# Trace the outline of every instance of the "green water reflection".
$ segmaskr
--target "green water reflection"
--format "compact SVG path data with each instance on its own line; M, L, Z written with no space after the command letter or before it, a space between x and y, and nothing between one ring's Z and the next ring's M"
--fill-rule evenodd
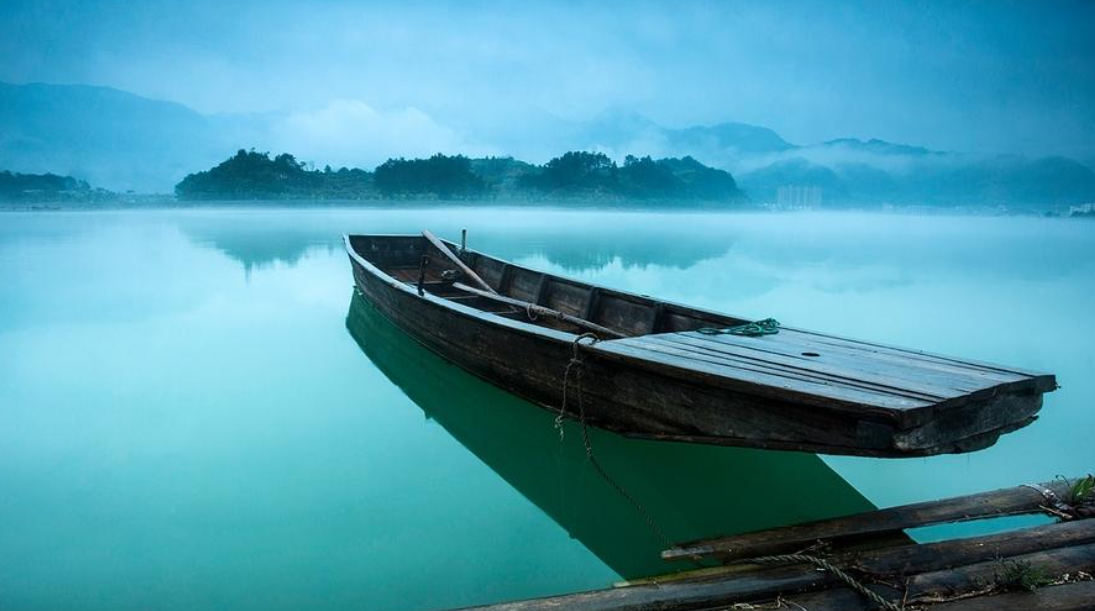
M619 574L630 578L690 567L664 564L658 553L665 547L635 508L589 467L576 423L567 423L561 436L555 428L553 415L461 370L410 339L355 293L347 318L347 328L368 358L433 420ZM601 463L649 514L665 535L676 541L752 530L871 509L872 505L814 455L631 440L592 429L590 438Z

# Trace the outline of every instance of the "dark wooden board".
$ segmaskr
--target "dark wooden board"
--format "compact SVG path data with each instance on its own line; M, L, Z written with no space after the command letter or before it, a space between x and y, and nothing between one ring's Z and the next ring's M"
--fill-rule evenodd
M951 597L975 592L986 584L996 584L1005 574L1007 564L997 560L984 562L915 575L906 582L909 600L928 601ZM1077 571L1084 571L1090 574L1095 570L1095 544L1084 544L1010 557L1007 561L1015 563L1024 563L1036 568L1052 578L1067 574L1075 575Z
M825 573L814 571L805 572L795 568L778 568L734 576L700 580L671 581L655 584L604 589L561 596L503 603L469 608L496 611L534 611L549 610L586 611L665 611L707 609L744 600L753 600L774 596L780 593L810 590L833 583L833 578Z
M1007 563L1027 563L1052 578L1095 570L1095 543L1086 543L1094 527L1079 523L1050 525L1015 534L1017 543L1008 545L1005 534L944 542L918 552L915 544L893 549L863 551L857 565L869 569L863 583L891 602L926 605L975 595L981 603L969 609L1016 608L1020 607L991 606L1045 600L1064 609L1084 608L1071 606L1090 589L1078 588L1052 591L1050 586L1039 596L1003 593L1001 582ZM522 611L546 609L581 609L586 611L703 609L740 603L765 604L779 599L813 611L874 609L874 605L827 573L806 564L773 568L743 566L731 573L609 589L482 607L500 611ZM888 574L875 577L892 585L872 582L870 567L909 570L911 575ZM849 567L849 557L831 559L836 565ZM891 562L900 556L905 559L898 564ZM941 556L949 554L950 559L941 563Z
M1039 492L1028 487L1020 486L942 500L905 505L877 511L742 535L687 543L662 553L665 559L685 559L694 555L713 556L729 559L778 553L806 548L821 540L840 540L865 537L910 528L934 524L1036 512L1046 501ZM1059 495L1066 495L1068 488L1067 482L1054 481L1041 484Z
M1080 582L1040 588L1033 592L1024 591L1003 593L997 595L965 599L931 606L929 611L1088 611L1095 610L1095 581ZM821 611L810 607L811 611Z
M848 558L848 564L860 571L877 575L902 575L933 571L1058 548L1095 543L1095 520L1078 520L1070 522L1050 524L989 535L874 550Z

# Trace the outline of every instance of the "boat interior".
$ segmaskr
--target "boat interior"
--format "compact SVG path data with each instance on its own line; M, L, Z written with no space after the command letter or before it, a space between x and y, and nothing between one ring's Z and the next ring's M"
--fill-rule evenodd
M485 290L474 290L467 276L449 256L423 236L356 236L350 236L351 246L357 254L393 278L432 295L495 315L569 333L593 332L608 339L687 331L712 327L719 328L743 324L745 320L697 310L556 276L524 267L471 250L461 250L457 244L441 241L445 246L502 298L484 295Z

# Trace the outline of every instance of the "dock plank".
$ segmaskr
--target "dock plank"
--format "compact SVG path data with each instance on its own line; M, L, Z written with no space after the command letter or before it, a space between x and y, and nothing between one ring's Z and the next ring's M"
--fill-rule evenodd
M907 594L910 601L928 601L968 594L976 590L976 584L996 584L1001 579L1005 566L1000 560L985 562L915 575L907 581ZM1056 578L1066 574L1074 574L1078 571L1095 572L1095 543L1054 549L1012 557L1009 561L1035 567L1043 574L1050 578Z
M870 536L926 525L1037 512L1045 500L1040 492L1025 486L1020 486L942 500L906 505L865 513L752 533L686 543L662 553L664 559L684 559L694 556L715 556L725 559L731 559L777 553L806 548L820 540L838 540ZM1059 495L1066 495L1068 483L1058 480L1041 484Z
M1078 520L1073 522L1055 523L995 534L873 550L869 552L856 554L850 565L863 572L878 575L902 575L940 570L1063 547L1095 543L1095 520Z
M1011 592L989 597L979 597L950 602L932 606L930 611L1090 611L1095 608L1095 580L1040 588L1033 592Z

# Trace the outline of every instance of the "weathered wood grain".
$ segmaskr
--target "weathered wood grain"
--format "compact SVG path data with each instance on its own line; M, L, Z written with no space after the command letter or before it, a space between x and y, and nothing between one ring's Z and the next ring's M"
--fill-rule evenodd
M965 599L931 606L929 611L1095 611L1095 581L1080 582L1040 588L1033 592L1024 591L1004 593L996 595ZM812 607L808 607L813 611L818 611Z
M1095 520L1078 520L1073 522L1055 523L996 534L874 550L847 558L850 565L863 572L879 575L904 575L921 572L933 571L1058 548L1095 543Z
M714 556L727 559L770 554L805 548L820 540L846 540L927 525L1037 512L1045 500L1039 492L1024 486L1020 486L942 500L905 505L878 511L729 537L687 543L663 552L663 559L678 559L698 556ZM1060 495L1067 494L1068 483L1056 480L1042 485Z
M707 609L747 600L756 600L786 592L794 592L814 589L833 583L833 578L825 573L794 568L778 568L742 575L703 580L673 581L657 584L605 589L562 596L511 602L470 608L495 611L535 611L552 610L583 611L664 611Z
M946 599L976 591L1000 582L1006 575L1007 565L999 559L985 562L915 575L907 581L908 596L910 600L927 601ZM1010 557L1006 562L1021 563L1036 569L1048 578L1053 578L1082 571L1090 573L1095 570L1095 543L1054 549Z

